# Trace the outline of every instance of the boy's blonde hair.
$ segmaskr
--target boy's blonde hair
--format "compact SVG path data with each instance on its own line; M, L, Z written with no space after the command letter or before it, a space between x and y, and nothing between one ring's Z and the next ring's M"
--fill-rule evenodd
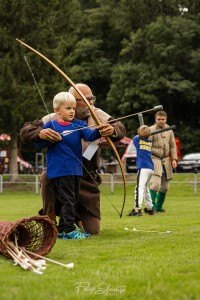
M55 109L59 109L62 104L67 104L72 105L76 104L76 100L74 96L71 93L67 92L61 92L56 95L55 96L53 100L53 108Z
M138 135L142 138L148 138L150 135L150 128L148 127L149 126L143 125L139 127L138 130Z

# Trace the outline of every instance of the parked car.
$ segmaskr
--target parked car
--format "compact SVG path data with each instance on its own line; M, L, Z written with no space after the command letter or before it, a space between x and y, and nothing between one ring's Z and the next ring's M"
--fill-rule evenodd
M136 157L137 157L136 153L136 149L134 145L131 141L127 147L122 157L122 162L123 162L125 167L125 171L128 173L135 173L137 172L136 165Z
M188 154L184 155L182 159L178 162L177 171L177 172L181 173L196 173L200 172L200 153L190 153L192 154Z

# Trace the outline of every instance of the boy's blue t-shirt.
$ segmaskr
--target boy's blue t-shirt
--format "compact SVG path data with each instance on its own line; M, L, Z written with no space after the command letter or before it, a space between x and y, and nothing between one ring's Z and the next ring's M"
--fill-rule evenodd
M154 170L154 165L152 159L152 155L151 151L152 145L152 140L148 139L142 138L137 135L133 138L133 142L136 148L137 153L136 164L137 169L147 168L150 169Z
M73 130L82 127L87 127L82 130L76 131L68 135L62 136L62 140L54 143L48 142L50 141L41 140L35 143L37 148L42 148L47 147L47 178L54 178L64 176L73 175L82 176L82 149L81 140L82 138L87 141L93 141L102 137L97 129L89 130L87 123L83 121L78 120L74 120L68 124L60 123L56 120L54 120L46 123L43 127L45 129L50 128L60 133L66 130Z

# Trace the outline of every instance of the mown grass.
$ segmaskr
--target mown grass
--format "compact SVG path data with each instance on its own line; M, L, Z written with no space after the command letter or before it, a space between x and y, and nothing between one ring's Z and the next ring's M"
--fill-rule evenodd
M57 265L49 264L43 275L37 275L31 272L22 270L19 266L13 266L13 261L0 255L0 273L1 299L27 300L32 299L93 299L119 299L188 300L200 299L200 258L199 254L200 212L200 202L199 197L194 195L192 183L172 183L165 205L166 213L160 213L153 216L131 217L125 216L132 208L134 197L134 184L128 184L127 199L123 215L121 219L108 201L107 196L120 211L123 197L123 191L121 186L115 186L115 194L110 194L110 187L101 186L102 194L101 204L102 208L101 234L90 239L77 241L57 241L48 257L64 263L74 262L74 269L69 270ZM0 195L0 220L17 220L21 218L36 215L41 205L40 196L30 192L6 192ZM138 230L163 232L171 230L173 234L149 233L140 231L136 232L123 230L125 227L134 228ZM178 178L182 180L186 180L187 175Z

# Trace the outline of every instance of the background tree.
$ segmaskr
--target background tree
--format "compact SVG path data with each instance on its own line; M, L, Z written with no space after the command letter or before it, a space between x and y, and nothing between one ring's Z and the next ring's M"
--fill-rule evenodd
M73 38L73 28L77 29L77 21L71 21L76 20L77 12L80 7L78 1L67 1L63 10L60 1L37 1L31 2L26 0L0 1L0 17L1 21L0 34L1 43L0 56L1 69L0 72L1 98L0 107L1 111L0 126L2 132L11 134L10 151L9 155L10 159L9 170L10 174L17 174L17 151L18 147L17 142L20 129L25 121L39 118L47 113L36 88L33 79L24 59L24 54L31 67L42 95L51 111L52 107L52 98L57 88L64 87L64 84L56 72L51 69L51 67L34 54L21 47L15 40L16 37L26 42L43 53L54 61L58 58L62 63L63 53L63 42L59 26L65 29L65 33L69 37L65 42L65 48L69 49L74 41ZM55 35L59 31L60 35ZM11 176L11 180L15 179Z
M136 110L140 111L146 109L150 106L161 104L168 113L169 117L169 121L177 124L177 131L183 141L185 133L183 128L193 130L199 123L199 119L195 112L199 109L199 99L200 95L199 86L199 36L199 25L196 21L180 17L170 17L158 17L156 21L149 24L143 29L139 29L136 33L132 33L129 40L124 41L124 46L121 52L118 64L113 68L111 89L108 94L107 101L112 109L115 107L116 101L118 102L117 114L127 115L132 110ZM128 130L131 130L135 124L131 121L127 121ZM193 151L198 151L198 144L193 144ZM200 137L197 131L196 133L195 140ZM192 146L192 135L188 141ZM150 124L153 122L147 119ZM121 87L119 92L119 86Z
M12 142L10 149L10 173L16 173L17 140L19 131L25 121L30 121L43 116L46 112L24 59L25 54L50 112L52 108L52 98L58 91L69 89L68 85L53 68L33 53L16 43L15 38L21 39L40 51L54 62L71 77L74 82L84 82L90 85L97 97L98 106L112 115L117 117L151 108L155 105L162 104L169 114L169 123L177 125L176 135L182 139L182 152L199 151L198 147L200 140L198 115L200 111L199 96L200 53L199 40L200 3L196 0L123 0L96 0L91 1L75 0L64 1L60 0L38 1L31 2L27 0L0 0L0 37L1 41L0 58L1 67L0 72L0 126L1 132L12 134ZM138 119L134 119L125 121L128 135L132 137L138 125ZM23 145L23 156L29 161L34 160L34 148ZM153 121L153 115L145 115L145 122L150 125Z

